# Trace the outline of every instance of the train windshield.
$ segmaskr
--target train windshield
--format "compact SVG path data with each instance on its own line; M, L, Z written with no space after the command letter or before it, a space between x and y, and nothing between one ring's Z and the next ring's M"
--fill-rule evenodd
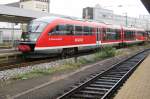
M32 21L28 26L28 40L32 41L36 41L40 35L43 31L44 29L48 24L49 23L38 21Z

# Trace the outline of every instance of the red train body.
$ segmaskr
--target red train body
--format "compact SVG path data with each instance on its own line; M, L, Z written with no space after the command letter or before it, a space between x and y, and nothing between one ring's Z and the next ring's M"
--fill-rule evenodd
M23 34L22 36L22 40L19 45L18 48L20 52L37 55L43 54L41 55L57 54L62 53L68 51L75 51L73 52L79 51L93 49L98 48L102 46L109 45L118 45L124 43L139 43L147 40L147 36L145 31L141 29L130 28L119 26L109 25L102 23L92 21L76 20L67 18L53 17L45 17L37 19L36 19L31 22L28 27L28 32Z

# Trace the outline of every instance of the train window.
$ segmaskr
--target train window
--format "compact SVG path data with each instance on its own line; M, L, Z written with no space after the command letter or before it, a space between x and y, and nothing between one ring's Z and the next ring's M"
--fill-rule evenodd
M74 26L72 25L66 24L68 25L58 25L50 32L49 33L49 34L54 35L74 35Z
M82 26L75 26L75 35L82 35L83 30L82 32Z
M121 39L121 31L119 29L115 29L107 28L108 29L103 29L103 40L117 40Z
M143 34L143 36L148 36L148 32L142 32Z
M125 36L124 34L126 40L134 40L135 38L134 34L135 36L135 32L130 30L126 30L125 32Z
M106 36L107 40L116 40L116 31L115 33L114 29L112 29L108 28L106 32Z
M116 40L122 39L121 38L121 30L117 29L115 29L116 35Z
M86 35L90 34L89 33L89 27L85 26L84 26L83 30L83 34Z
M65 35L66 33L66 25L58 25L48 34L55 35Z
M43 32L44 29L47 25L47 23L38 21L32 21L28 26L28 32L39 33Z
M58 25L57 29L58 27L58 33L62 35L65 34L66 34L66 25Z
M85 26L84 27L84 32L89 32L89 27Z
M84 26L83 29L83 35L92 35L93 28L92 27Z
M89 35L92 35L93 33L94 28L90 27L89 28Z
M66 32L67 30L66 34L69 35L74 35L74 29L73 25L66 25Z
M107 40L106 29L107 28L102 28L102 34L103 40Z
M97 41L99 41L101 37L101 29L100 28L96 28L96 37Z

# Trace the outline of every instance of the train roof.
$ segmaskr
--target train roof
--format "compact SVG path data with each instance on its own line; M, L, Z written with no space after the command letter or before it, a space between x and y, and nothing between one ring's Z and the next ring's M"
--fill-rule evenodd
M128 30L140 31L144 31L144 29L137 28L131 27L127 27L118 25L110 24L106 24L106 23L95 20L90 20L73 17L63 16L59 17L61 16L45 16L47 17L43 17L36 19L32 20L35 21L40 21L44 22L49 23L53 21L59 19L57 20L61 19L59 20L64 20L65 22L70 21L81 24L85 25L83 24L87 24L91 26L99 26L108 28L119 29L122 27L123 29Z
M54 20L59 18L60 17L52 16L45 16L47 17L43 17L32 20L33 21L40 21L44 22L49 23Z
M117 25L108 24L108 27L114 29L121 29L121 26Z
M130 30L139 31L145 31L145 30L141 28L129 27L122 27L126 30Z
M44 22L49 23L55 20L60 19L68 21L74 21L83 22L86 23L84 22L91 24L99 25L100 24L104 26L105 25L107 25L105 23L93 20L88 20L74 17L67 17L63 16L65 17L51 16L45 16L47 17L42 17L37 19L31 20L34 21L40 21Z

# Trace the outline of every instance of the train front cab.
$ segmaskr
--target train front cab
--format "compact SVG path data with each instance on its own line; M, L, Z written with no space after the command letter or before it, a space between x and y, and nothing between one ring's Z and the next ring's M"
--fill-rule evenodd
M34 20L30 22L27 28L27 32L23 32L22 35L21 40L19 44L18 49L20 51L24 54L27 54L32 56L33 52L36 56L35 48L38 41L38 40L42 34L44 30L48 24L49 23L39 20Z

